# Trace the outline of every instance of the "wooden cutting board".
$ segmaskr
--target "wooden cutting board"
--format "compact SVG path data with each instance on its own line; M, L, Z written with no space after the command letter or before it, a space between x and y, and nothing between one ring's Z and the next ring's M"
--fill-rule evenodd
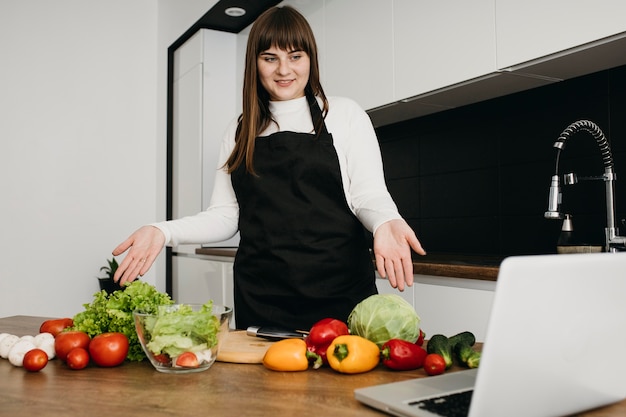
M221 346L217 357L217 361L225 362L238 363L261 364L267 349L275 342L261 338L247 335L245 330L230 331Z

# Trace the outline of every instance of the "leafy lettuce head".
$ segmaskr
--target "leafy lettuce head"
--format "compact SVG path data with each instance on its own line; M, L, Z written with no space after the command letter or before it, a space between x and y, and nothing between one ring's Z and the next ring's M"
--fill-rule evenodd
M351 334L359 335L375 343L380 347L390 339L400 339L415 343L420 333L420 319L412 305L398 295L392 294L375 294L365 299L355 306L348 318L348 326Z

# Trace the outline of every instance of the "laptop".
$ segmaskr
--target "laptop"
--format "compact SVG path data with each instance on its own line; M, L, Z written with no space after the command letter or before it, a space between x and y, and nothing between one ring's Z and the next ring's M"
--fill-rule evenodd
M420 417L452 416L487 417L532 417L569 415L620 401L626 398L626 252L607 253L518 256L506 258L500 268L479 368L356 389L355 398L366 405L395 416ZM450 414L430 410L454 404L456 397L461 397L462 409Z

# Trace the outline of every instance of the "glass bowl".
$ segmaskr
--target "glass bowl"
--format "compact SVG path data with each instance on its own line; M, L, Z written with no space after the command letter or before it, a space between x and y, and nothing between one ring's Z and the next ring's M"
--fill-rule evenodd
M176 304L160 306L153 311L147 311L137 310L133 312L136 331L143 350L151 363L157 371L168 373L187 373L204 371L211 367L216 359L221 343L229 331L229 324L232 313L232 308L226 306L209 303L204 305L196 304Z

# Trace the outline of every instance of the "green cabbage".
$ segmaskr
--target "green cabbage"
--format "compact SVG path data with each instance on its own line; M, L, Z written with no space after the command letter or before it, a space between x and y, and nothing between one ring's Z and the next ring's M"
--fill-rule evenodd
M359 335L375 343L380 347L390 339L400 339L415 343L420 333L420 318L411 304L396 294L376 294L367 298L356 305L350 314L347 323L351 334Z

